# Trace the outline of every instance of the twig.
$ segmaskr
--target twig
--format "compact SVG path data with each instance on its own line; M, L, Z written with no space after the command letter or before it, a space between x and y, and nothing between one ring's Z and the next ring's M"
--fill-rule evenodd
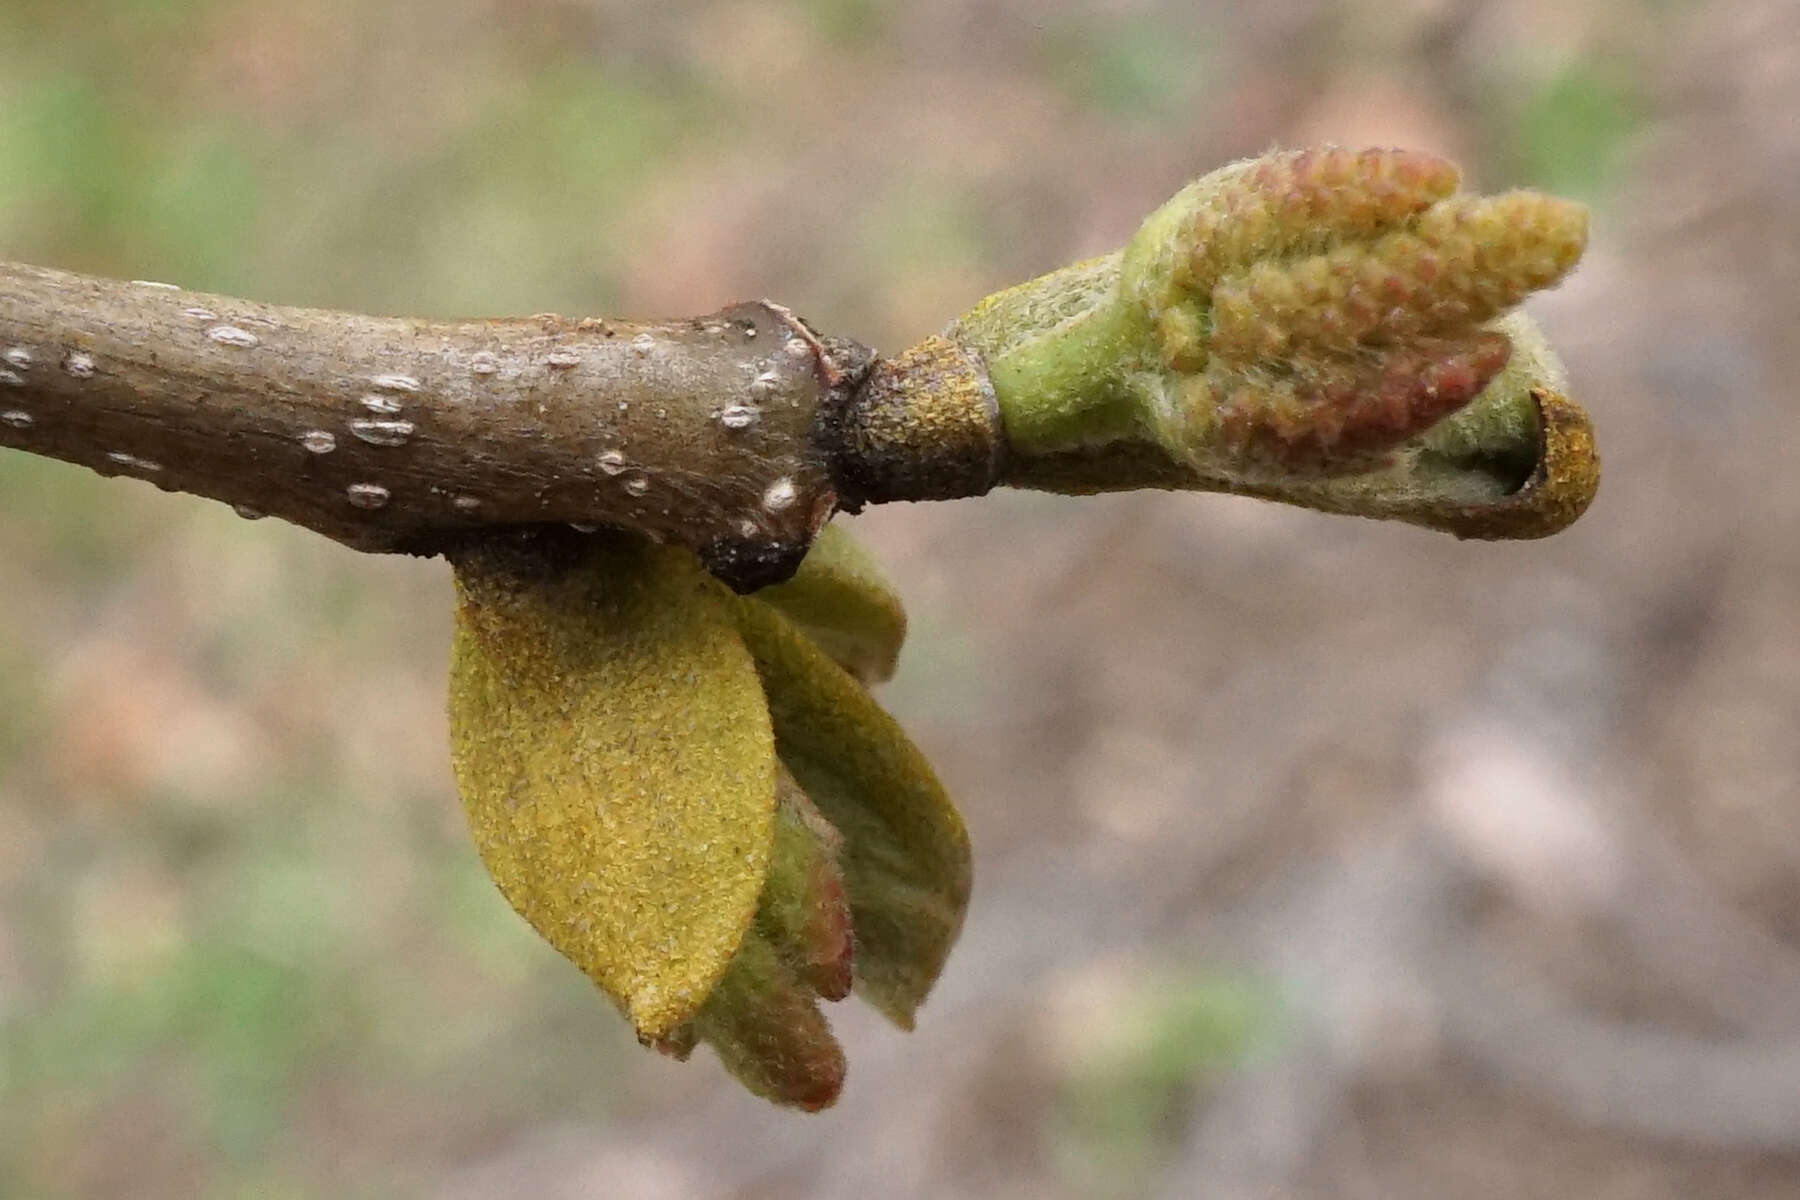
M791 313L766 301L735 305L707 317L652 325L547 316L511 320L432 322L290 308L0 263L0 443L233 504L242 514L280 516L359 550L431 554L481 528L552 523L617 525L689 545L721 573L746 586L784 574L837 504L829 421L864 377L873 355L856 343L821 339Z

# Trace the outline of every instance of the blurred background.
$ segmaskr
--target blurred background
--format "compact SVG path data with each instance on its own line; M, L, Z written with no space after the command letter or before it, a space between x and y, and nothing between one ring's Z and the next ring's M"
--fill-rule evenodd
M361 557L295 528L13 452L0 452L0 1187L6 1197L1573 1197L1789 1197L1800 1193L1800 736L1800 402L1800 12L1790 0L990 0L665 0L8 0L0 10L0 257L285 302L409 314L688 314L767 294L833 331L897 351L997 287L1120 244L1143 215L1196 173L1280 143L1399 143L1453 154L1481 189L1541 185L1595 205L1594 247L1573 281L1534 304L1599 424L1608 477L1589 517L1549 543L1495 546L1221 497L1136 495L1078 501L1022 494L876 511L854 521L904 585L915 632L888 698L966 808L979 858L968 931L915 1035L896 1034L852 1001L832 1014L852 1059L844 1100L819 1118L776 1112L740 1092L704 1051L684 1067L641 1052L605 1001L511 914L478 867L448 775L443 709L450 584L443 564Z

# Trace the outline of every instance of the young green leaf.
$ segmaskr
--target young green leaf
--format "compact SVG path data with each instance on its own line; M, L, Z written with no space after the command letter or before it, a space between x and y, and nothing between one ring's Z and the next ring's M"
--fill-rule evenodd
M793 579L756 592L756 600L772 605L793 622L840 666L865 684L884 681L892 676L906 632L906 616L897 591L886 577L874 556L839 525L831 524L821 530Z

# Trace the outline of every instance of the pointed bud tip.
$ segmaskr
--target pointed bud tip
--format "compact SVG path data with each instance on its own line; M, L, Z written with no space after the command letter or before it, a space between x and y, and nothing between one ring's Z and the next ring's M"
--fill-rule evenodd
M678 1062L686 1062L699 1041L699 1035L691 1021L676 1028L666 1035L658 1037L639 1033L640 1044Z

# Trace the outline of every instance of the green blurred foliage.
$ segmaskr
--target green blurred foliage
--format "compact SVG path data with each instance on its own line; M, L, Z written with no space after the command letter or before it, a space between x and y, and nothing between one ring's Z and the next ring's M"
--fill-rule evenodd
M0 725L0 774L4 773L18 756L28 751L42 723L40 692L41 681L37 673L38 663L19 646L0 645L0 711L10 715Z
M866 46L878 40L886 24L883 0L799 0L817 29L834 45L855 47Z
M1576 61L1533 90L1528 90L1515 118L1512 133L1515 154L1521 164L1521 182L1563 195L1594 201L1610 199L1623 175L1632 141L1647 126L1650 115L1644 100L1616 68L1598 62Z
M1259 1052L1271 1050L1281 1038L1282 1000L1269 986L1247 976L1205 971L1187 974L1167 972L1147 984L1137 1003L1111 1021L1117 1033L1098 1042L1065 1080L1060 1104L1061 1128L1057 1145L1065 1173L1083 1187L1106 1195L1141 1195L1168 1144L1178 1141L1208 1085Z
M1186 29L1171 11L1154 11L1095 21L1063 30L1049 41L1049 54L1054 76L1076 104L1118 118L1160 125L1181 121L1208 86L1211 67L1208 40Z
M36 563L49 575L40 581L45 585L77 590L101 586L118 565L132 556L144 532L144 519L133 519L133 505L122 502L146 494L148 487L124 489L102 489L57 461L9 452L0 475L0 505L11 518L0 534L0 544Z
M519 87L496 90L430 154L394 172L382 187L381 204L360 210L368 225L352 234L375 306L446 315L532 311L543 308L546 296L564 298L579 311L603 311L618 304L617 272L625 250L613 214L629 212L633 197L666 156L708 136L699 94L679 95L632 80L628 73L573 61L539 69ZM404 231L388 228L395 212L408 214Z

